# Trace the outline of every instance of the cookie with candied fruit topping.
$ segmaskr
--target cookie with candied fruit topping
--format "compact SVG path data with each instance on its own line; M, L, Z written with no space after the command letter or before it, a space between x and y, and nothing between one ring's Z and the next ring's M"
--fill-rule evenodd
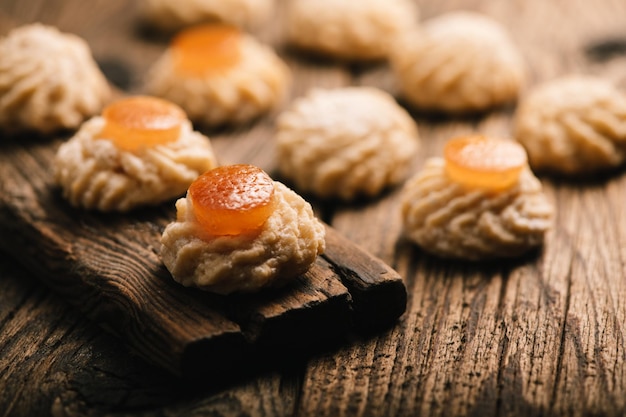
M568 175L582 175L611 170L623 164L626 160L626 94L607 81L597 77L577 75L571 75L548 82L533 89L521 102L516 112L514 133L517 140L526 148L532 168L536 170Z
M161 258L174 279L181 284L221 294L229 294L235 292L254 292L267 287L280 286L306 271L325 248L325 232L323 224L315 218L310 204L280 182L274 181L260 168L249 165L232 165L216 168L205 173L192 183L185 197L177 200L177 220L166 227L162 236Z
M543 193L541 184L528 167L524 149L515 142L497 140L479 136L470 136L453 139L446 144L443 158L436 157L428 160L422 170L406 183L403 190L401 210L405 236L426 251L442 257L475 260L515 257L543 244L546 233L552 222L552 207Z
M84 40L75 35L62 33L56 28L39 24L31 24L14 29L0 41L0 128L9 131L36 131L47 133L62 129L73 129L78 127L85 119L98 113L109 99L111 94L109 85L94 60L88 45Z
M105 211L126 211L139 206L156 204L183 195L194 179L203 172L217 165L209 139L193 129L183 110L173 103L153 97L140 96L123 99L113 103L104 109L101 116L96 116L84 123L76 134L59 148L54 161L55 181L61 187L64 197L74 206Z
M290 81L289 69L270 47L262 44L250 35L233 26L222 24L206 24L192 27L182 31L173 40L167 49L154 65L149 73L146 88L151 94L170 100L183 108L192 121L208 126L213 126L248 122L271 110L279 104L286 95Z

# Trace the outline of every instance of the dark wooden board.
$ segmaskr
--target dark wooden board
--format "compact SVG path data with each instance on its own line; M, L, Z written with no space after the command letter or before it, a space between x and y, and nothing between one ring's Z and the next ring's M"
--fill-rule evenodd
M324 220L342 235L384 260L402 275L408 292L407 309L395 326L313 354L294 362L290 351L265 370L214 389L205 385L215 377L207 373L204 383L173 378L171 373L140 359L118 338L111 336L41 283L41 276L22 268L14 256L0 253L0 416L292 416L626 416L626 273L626 217L623 212L626 184L624 171L603 179L572 182L546 177L540 178L558 216L541 252L517 262L487 267L436 260L401 238L400 191L395 189L375 200L347 204L312 201ZM529 75L526 91L541 82L574 72L595 75L614 81L622 90L626 89L626 2L622 0L417 0L422 21L459 8L483 13L503 23L527 60ZM0 33L33 20L48 23L85 38L112 80L128 92L141 92L142 77L165 48L165 39L145 36L137 25L137 2L130 0L0 0ZM313 59L286 49L281 31L284 0L278 0L278 14L255 34L275 47L292 70L294 83L288 103L314 86L376 85L399 98L392 72L386 64L363 66ZM448 137L475 131L509 138L515 105L472 117L444 117L412 113L418 122L422 145L414 166L416 172L428 157L439 155ZM207 131L222 163L253 163L274 173L273 139L275 113L250 125L227 130ZM147 221L153 211L137 213ZM28 200L29 190L14 195ZM16 233L5 239L18 242L20 235Z
M59 190L51 181L51 166L59 141L26 144L5 137L0 159L0 247L11 254L65 299L109 330L121 336L143 357L179 375L191 377L208 373L235 373L271 356L345 338L352 328L369 329L391 324L405 311L406 291L400 276L381 261L361 250L327 226L327 254L319 258L307 272L286 287L254 294L221 296L187 288L175 283L159 258L160 236L165 225L176 217L172 201L158 207L122 214L89 212L71 207L62 198Z

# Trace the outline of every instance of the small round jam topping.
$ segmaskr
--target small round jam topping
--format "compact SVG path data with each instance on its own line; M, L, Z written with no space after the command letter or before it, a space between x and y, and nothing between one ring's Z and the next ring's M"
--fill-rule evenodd
M272 179L260 168L250 165L241 164L219 167L208 171L196 179L189 188L189 196L192 202L194 213L198 221L208 233L219 236L228 235L238 235L255 231L259 229L272 213L274 209L274 185Z
M236 27L224 24L206 24L189 28L183 31L175 37L171 45L171 49L174 59L175 71L182 74L192 76L203 76L215 72L226 70L236 65L241 57L240 47L241 33Z
M131 152L143 147L150 147L168 143L178 139L182 123L188 118L182 109L170 102L156 98L144 96L138 96L120 100L110 105L103 110L102 115L105 120L105 125L102 131L101 136L114 142L118 148Z
M490 139L479 135L451 139L444 147L444 157L446 164L446 171L449 177L454 181L469 187L483 188L495 190L502 190L515 184L518 180L521 172L527 163L526 152L522 146L514 142Z

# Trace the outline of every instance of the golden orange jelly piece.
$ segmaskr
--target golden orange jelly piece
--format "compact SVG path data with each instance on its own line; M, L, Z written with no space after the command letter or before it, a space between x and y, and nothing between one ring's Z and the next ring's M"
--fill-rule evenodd
M274 209L274 185L272 179L261 169L251 165L240 164L220 167L208 171L196 179L189 188L189 195L191 199L195 216L200 224L212 235L238 235L258 230L272 213Z
M241 57L240 47L241 33L236 27L224 24L206 24L189 28L183 31L175 37L170 47L174 59L175 71L182 74L192 76L203 76L214 72L218 72L232 67L238 63Z
M134 151L142 147L150 147L178 140L182 123L188 118L182 109L174 104L161 99L144 96L138 96L120 100L110 105L103 110L102 115L105 120L105 125L102 131L101 136L114 142L118 148L128 151Z
M513 142L491 139L479 135L456 138L448 141L444 148L445 165L448 176L454 181L469 187L485 188L495 190L502 190L515 184L519 178L521 172L527 163L527 156L523 147L517 143Z

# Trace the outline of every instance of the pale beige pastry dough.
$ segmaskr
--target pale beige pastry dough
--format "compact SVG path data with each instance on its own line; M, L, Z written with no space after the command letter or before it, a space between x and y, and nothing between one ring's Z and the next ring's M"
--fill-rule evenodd
M396 103L390 95L381 90L369 87L348 87L336 89L314 89L306 96L295 101L289 109L278 117L276 139L279 169L282 174L294 183L298 190L313 193L323 198L336 197L348 200L360 196L375 196L387 187L397 184L405 179L419 147L419 139L417 125L407 112Z
M377 60L386 58L395 38L400 34L416 27L419 14L414 2L410 0L293 0L286 3L287 40L293 45L303 49L337 58L349 60Z
M430 158L421 171L406 183L403 190L401 212L404 225L404 233L410 240L418 244L423 250L445 258L456 258L474 260L515 257L543 244L545 235L552 222L552 207L543 193L541 184L528 168L522 171L518 183L509 188L498 192L467 188L450 180L445 170L445 161L441 158Z
M231 236L208 236L194 216L193 204L188 196L177 201L177 220L166 227L163 233L161 255L163 262L175 280L185 286L191 286L221 294L228 294L234 292L254 292L266 287L280 286L306 271L325 248L325 230L323 225L315 218L311 206L297 194L279 182L274 181L274 197L277 203L274 211L262 226L259 234Z
M286 96L291 80L291 75L289 69L270 47L261 43L249 34L241 33L241 60L234 66L221 72L195 77L177 73L172 52L168 49L154 65L148 75L146 89L150 94L170 100L183 108L191 120L209 126L243 123L254 119L278 106Z
M421 109L449 112L467 112L482 111L513 100L517 97L525 79L525 66L522 56L510 39L505 29L497 22L485 16L471 12L452 12L432 19L423 24L421 29L405 36L398 42L392 52L391 63L402 93L409 103Z
M626 158L626 95L607 81L592 76L570 76L554 80L537 87L521 102L516 113L514 134L517 140L526 148L531 166L535 169L567 174L585 174L609 169L623 164Z
M171 31L196 24L215 21L233 24L245 28L253 28L266 21L273 14L275 7L275 0L142 0L140 4L140 12L149 23L164 30Z
M198 132L193 131L189 120L182 124L179 138L175 141L133 152L120 150L112 141L104 138L100 135L105 123L104 117L96 116L83 124L79 131L59 148L54 163L55 182L62 188L63 196L74 206L103 211L127 211L136 207L156 204L183 195L192 181L205 171L215 167L217 163L208 138Z
M4 130L31 130L47 133L60 129L77 128L86 118L98 113L110 96L109 85L92 57L89 47L83 39L71 34L63 34L55 28L38 24L32 24L16 28L0 41L0 127Z

